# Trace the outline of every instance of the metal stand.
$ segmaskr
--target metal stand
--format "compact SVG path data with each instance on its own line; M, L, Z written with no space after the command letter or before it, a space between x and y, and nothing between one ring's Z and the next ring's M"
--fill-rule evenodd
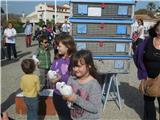
M117 73L108 73L105 78L105 82L103 86L102 93L102 100L104 104L103 107L103 111L104 111L108 100L115 100L120 110L121 110L121 99L119 91L117 76Z

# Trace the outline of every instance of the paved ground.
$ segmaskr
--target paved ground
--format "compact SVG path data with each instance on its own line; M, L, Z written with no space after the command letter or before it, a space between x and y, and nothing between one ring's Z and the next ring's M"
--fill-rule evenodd
M22 59L26 58L31 57L33 53L38 46L37 41L34 41L32 47L28 48L25 47L24 41L24 37L17 37L17 49L18 55L20 59L17 61L11 60L13 61L1 61L1 77L2 75L1 84L1 107L2 111L7 111L10 117L14 120L26 120L26 115L22 115L16 114L15 107L15 98L16 94L20 92L19 85L19 79L22 74L22 71L20 65ZM143 115L143 100L142 96L137 89L139 82L136 77L136 69L131 60L130 73L131 74L123 75L118 75L119 86L121 98L123 99L122 109L120 111L119 109L115 102L116 101L109 101L105 107L105 109L103 113L102 114L102 120L141 120ZM42 116L41 119L44 120L58 120L56 116Z

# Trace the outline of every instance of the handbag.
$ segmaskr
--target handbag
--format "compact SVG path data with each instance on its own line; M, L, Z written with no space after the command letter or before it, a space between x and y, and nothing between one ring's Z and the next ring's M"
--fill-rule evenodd
M142 80L139 87L139 90L145 95L153 97L160 97L160 74L155 78L147 78L147 80Z
M134 31L136 32L133 32L132 37L133 42L137 41L137 40L139 37L138 32Z

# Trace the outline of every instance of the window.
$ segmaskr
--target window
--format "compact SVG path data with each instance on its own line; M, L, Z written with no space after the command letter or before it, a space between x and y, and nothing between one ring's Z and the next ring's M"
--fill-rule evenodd
M125 52L125 43L117 43L116 46L116 52Z
M87 25L85 24L77 24L77 33L87 33Z
M78 4L78 14L88 14L88 6L86 5Z
M76 44L77 48L77 50L86 49L86 43L83 43L81 42Z
M124 67L124 61L120 60L115 60L115 61L114 65L115 69L123 69Z
M126 34L127 30L127 26L125 25L117 25L117 28L116 33L119 34Z
M98 7L89 7L88 10L88 16L101 16L102 12L102 8Z
M118 5L118 15L127 15L128 13L128 6L124 6L120 5L119 7Z

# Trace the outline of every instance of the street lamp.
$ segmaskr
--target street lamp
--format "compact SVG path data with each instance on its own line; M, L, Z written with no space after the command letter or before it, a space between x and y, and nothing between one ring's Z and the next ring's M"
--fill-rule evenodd
M23 19L25 16L25 12L23 10L22 15Z
M6 19L8 22L8 4L7 0L6 1Z
M54 5L55 9L55 25L57 22L57 4L56 0L55 1L55 7Z

